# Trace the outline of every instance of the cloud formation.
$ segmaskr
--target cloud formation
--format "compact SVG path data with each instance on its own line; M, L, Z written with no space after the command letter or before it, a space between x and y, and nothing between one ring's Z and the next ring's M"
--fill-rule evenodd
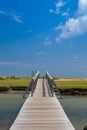
M78 5L78 9L77 14L78 12L78 17L74 18L69 18L68 21L67 20L65 24L60 26L60 25L56 27L55 31L56 29L56 32L59 28L61 32L59 36L57 37L56 38L57 43L59 40L68 38L73 37L79 35L85 34L87 31L87 0L79 0Z
M57 1L59 2L54 3L56 7L56 9L55 10L51 9L48 11L51 13L59 14L60 12L61 7L62 7L67 3L62 1L62 0Z
M63 11L62 16L68 16L69 15L68 12L64 12Z
M79 14L87 15L87 0L79 0L78 6L79 6L78 12L81 13Z
M45 45L51 45L52 43L49 37L47 37L44 42Z
M45 55L47 53L43 51L40 52L38 52L37 55Z
M18 23L23 23L22 16L18 14L14 13L8 11L0 10L0 15L2 15L7 16L13 20Z
M24 66L22 67L32 66L34 64L25 64L17 62L5 61L0 61L0 65L4 65L17 66Z
M18 23L23 23L22 17L14 14L13 16L12 14L12 19Z
M72 18L68 20L64 26L60 26L62 27L60 28L62 32L56 39L56 41L59 41L61 39L65 39L71 37L72 37L83 34L87 32L87 16L81 16L77 18L76 19Z
M32 33L34 31L31 29L27 30L21 32L23 33Z

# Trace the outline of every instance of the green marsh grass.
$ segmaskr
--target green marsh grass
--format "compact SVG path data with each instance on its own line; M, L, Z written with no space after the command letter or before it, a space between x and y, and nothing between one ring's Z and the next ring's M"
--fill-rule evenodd
M21 79L6 79L0 80L0 87L16 87L14 86L18 87L16 86L20 87L18 86L23 87L21 86L26 87L29 85L29 84L31 80L32 79L19 78Z
M75 88L80 89L87 89L87 80L81 79L75 80L77 79L72 79L74 80L68 80L70 81L65 80L59 81L61 80L54 80L57 86L62 89L71 89Z

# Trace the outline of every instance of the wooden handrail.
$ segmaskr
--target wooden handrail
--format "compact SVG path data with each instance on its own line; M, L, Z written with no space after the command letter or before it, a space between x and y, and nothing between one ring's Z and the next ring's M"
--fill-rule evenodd
M26 89L24 95L23 93L23 97L24 99L26 94L30 94L31 91L31 95L33 98L33 94L37 83L38 79L40 76L40 75L39 71L37 71L34 76L33 76L31 81L29 85ZM29 92L29 90L30 90L30 91Z
M62 96L59 90L54 81L52 76L47 72L49 71L47 71L45 76L48 82L50 89L52 97L53 96L55 91L53 90L56 89L57 93L58 95L59 93L59 95L62 99Z

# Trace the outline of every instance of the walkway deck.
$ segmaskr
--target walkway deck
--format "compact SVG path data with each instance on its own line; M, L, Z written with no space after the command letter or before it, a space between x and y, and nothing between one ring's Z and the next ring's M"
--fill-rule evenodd
M36 90L35 88L34 96L32 97L28 97L20 111L16 119L10 129L11 130L75 130L75 129L72 125L65 113L61 105L55 95L54 97L49 97L48 90L46 85L46 81L44 79L45 92L45 96L47 97L43 97L43 79L39 79L37 83Z

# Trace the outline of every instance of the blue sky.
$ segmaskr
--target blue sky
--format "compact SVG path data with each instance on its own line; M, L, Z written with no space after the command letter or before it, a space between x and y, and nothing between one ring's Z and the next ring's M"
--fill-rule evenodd
M47 0L12 0L1 0L0 3L0 75L26 75L24 76L30 75L32 70L40 70L41 74L43 74L48 70L51 74L52 75L74 77L87 77L87 22L87 0Z

